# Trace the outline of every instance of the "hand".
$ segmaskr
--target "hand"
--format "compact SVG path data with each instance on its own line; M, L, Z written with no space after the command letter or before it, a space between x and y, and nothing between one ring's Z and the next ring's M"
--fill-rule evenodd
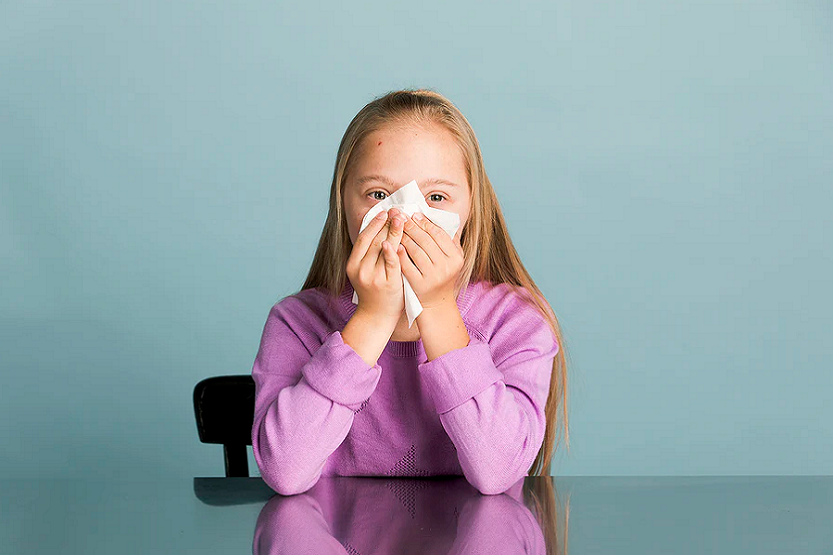
M381 218L377 215L358 236L347 262L346 269L350 281L359 298L359 308L387 321L395 327L404 309L404 290L399 258L395 253L401 241L404 216L397 215L392 208L391 217L395 216L392 225L388 219L388 211L380 211Z
M401 243L406 251L399 253L401 272L411 285L424 309L434 308L450 302L456 302L454 294L455 282L462 269L464 261L464 253L459 240L459 233L452 239L446 231L423 216L421 221L410 217L405 223L404 232ZM421 215L418 211L414 216Z

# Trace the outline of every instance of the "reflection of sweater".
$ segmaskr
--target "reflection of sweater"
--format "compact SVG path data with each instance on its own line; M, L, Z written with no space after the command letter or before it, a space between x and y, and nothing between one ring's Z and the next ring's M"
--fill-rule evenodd
M307 491L323 476L403 476L462 475L483 494L499 494L526 475L542 444L545 427L545 411L553 360L560 346L543 316L507 285L475 281L462 290L456 301L470 337L470 344L428 361L422 341L389 341L374 367L369 365L343 340L340 332L358 307L352 303L353 288L348 280L342 293L330 303L324 289L307 289L278 301L270 310L252 370L256 393L252 441L254 455L264 481L277 492L288 495Z
M353 477L322 477L310 490L300 495L272 497L261 510L255 528L252 549L253 555L408 555L477 555L490 554L513 555L546 555L544 534L535 516L525 504L523 492L524 480L552 480L548 477L522 478L502 495L482 495L462 477L447 479L388 479Z

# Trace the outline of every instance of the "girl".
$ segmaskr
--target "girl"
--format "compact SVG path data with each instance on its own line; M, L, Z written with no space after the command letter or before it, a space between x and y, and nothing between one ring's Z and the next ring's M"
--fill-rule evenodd
M432 90L396 90L367 104L350 123L339 146L330 193L329 213L303 290L278 301L269 312L252 372L256 387L252 450L264 481L279 494L290 495L307 491L323 476L413 476L462 475L483 494L501 494L529 473L546 476L551 461L557 421L562 420L569 449L566 400L566 361L558 320L521 262L511 241L495 194L484 167L477 139L467 120L449 100ZM453 238L426 217L419 220L391 207L359 233L363 217L372 206L412 180L416 180L429 206L459 214L461 225ZM403 275L409 282L424 308L410 329L404 305Z

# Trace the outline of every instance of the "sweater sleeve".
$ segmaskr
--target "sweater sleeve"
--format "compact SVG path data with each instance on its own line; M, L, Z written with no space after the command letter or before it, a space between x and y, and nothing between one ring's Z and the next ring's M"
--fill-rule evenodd
M273 490L286 496L307 491L318 481L328 458L344 440L352 425L354 413L375 389L381 375L381 367L377 364L371 367L343 340L340 331L329 332L319 346L317 335L309 330L309 316L291 308L286 299L272 308L265 324L259 350L254 362L252 374L256 386L254 418L252 432L253 453L263 479Z
M299 495L286 497L275 495L265 505L257 518L252 546L252 555L348 555L347 551L335 536L316 498L310 492Z
M433 401L441 422L456 448L460 465L468 481L483 494L501 494L526 475L543 443L546 422L545 409L552 373L553 360L559 349L558 342L546 320L524 308L517 308L504 315L487 343L470 330L470 343L419 365L420 376Z
M532 555L546 555L547 547L542 528L529 508L508 494L501 495L475 496L467 499L460 513L457 528L457 534L448 555L503 553L520 553Z

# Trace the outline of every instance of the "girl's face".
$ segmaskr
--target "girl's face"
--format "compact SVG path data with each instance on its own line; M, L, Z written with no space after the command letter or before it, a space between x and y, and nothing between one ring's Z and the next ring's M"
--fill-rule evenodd
M355 244L363 218L370 208L412 180L416 180L428 206L459 214L460 226L454 238L458 241L470 212L470 190L466 175L463 154L451 133L437 124L427 128L420 126L387 126L365 137L354 153L354 165L345 183L343 194L344 206L351 243Z

